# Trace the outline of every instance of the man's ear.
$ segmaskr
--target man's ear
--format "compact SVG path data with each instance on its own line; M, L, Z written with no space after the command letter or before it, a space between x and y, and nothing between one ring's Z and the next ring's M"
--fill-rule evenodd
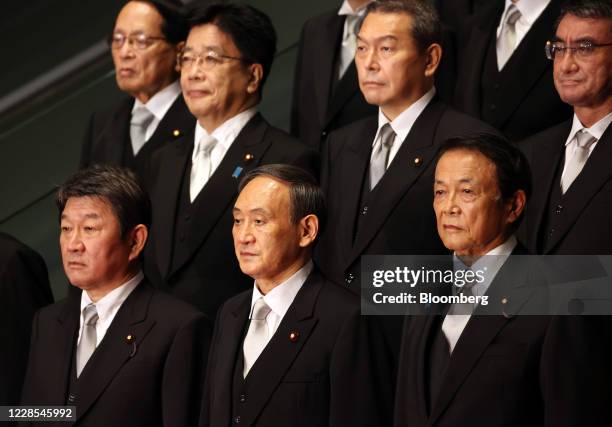
M310 214L301 219L299 224L300 228L300 247L304 248L309 246L313 244L318 234L319 228L319 221L316 215Z
M250 94L256 93L259 89L262 81L263 75L263 68L261 64L256 63L249 65L248 69L249 73L249 80L247 88L247 92Z
M175 50L175 71L178 73L182 72L181 71L181 67L180 67L178 58L182 51L185 45L185 41L181 41L176 45Z
M426 60L425 77L433 77L437 69L441 60L442 54L442 48L439 44L435 43L428 47L425 54Z
M514 223L521 215L525 208L527 199L525 191L521 190L517 190L513 197L508 205L509 212L508 213L508 223Z
M128 238L130 245L130 249L129 260L132 261L137 259L142 252L146 243L148 236L148 230L146 226L142 224L139 224L132 229Z

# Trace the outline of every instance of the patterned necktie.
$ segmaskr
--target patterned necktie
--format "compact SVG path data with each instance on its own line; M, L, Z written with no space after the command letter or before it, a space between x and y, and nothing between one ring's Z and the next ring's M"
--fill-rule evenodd
M370 164L370 190L372 190L378 183L386 171L388 166L390 150L394 142L396 135L388 122L381 129L379 138L373 149Z
M142 106L135 109L132 113L132 117L130 125L130 135L133 152L135 156L144 145L146 141L146 132L147 128L154 118L154 116L146 107Z
M505 21L500 34L497 45L497 56L498 70L502 70L516 48L517 46L516 22L520 19L521 13L513 3L508 9Z
M190 177L190 201L193 202L208 180L211 174L212 168L211 153L217 143L216 139L210 135L205 135L200 141L197 153L195 155L192 160L192 165Z
M267 344L268 342L268 331L266 319L271 310L264 300L261 296L255 303L253 309L248 331L244 340L243 347L244 362L243 375L245 378L249 371Z
M590 147L597 139L590 134L585 128L576 133L575 137L576 141L576 146L574 154L568 161L566 161L561 180L561 186L563 195L568 189L582 170L588 159Z
M95 306L92 302L83 309L83 328L79 344L77 348L76 362L77 376L78 378L92 354L96 350L97 341L96 324L98 320L98 314Z

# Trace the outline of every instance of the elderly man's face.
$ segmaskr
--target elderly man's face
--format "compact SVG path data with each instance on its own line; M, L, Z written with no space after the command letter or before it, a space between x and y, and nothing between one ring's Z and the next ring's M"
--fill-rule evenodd
M516 217L512 210L511 203L502 202L497 180L496 167L488 158L478 152L459 149L449 151L442 155L438 162L435 173L434 196L434 208L436 215L438 233L445 246L460 256L478 256L483 255L503 243L508 234L507 230Z
M248 183L241 192L235 204L233 213L234 217L233 236L236 255L242 271L257 280L259 284L264 286L277 285L286 279L302 265L304 249L302 238L302 229L300 225L290 223L291 209L288 185L268 177L257 177Z
M121 90L137 98L144 103L162 89L172 83L175 78L177 47L161 39L149 39L149 45L143 49L139 49L126 40L120 48L112 48L112 55L115 67L117 84ZM131 1L124 6L117 17L113 33L128 36L144 35L148 37L163 38L162 27L164 20L157 10L148 3L136 1Z
M205 24L191 28L182 57L190 59L189 64L183 64L181 71L181 85L184 97L191 113L201 121L210 122L218 125L242 111L251 103L259 84L253 82L250 68L238 59L242 56L231 37L214 24Z
M60 244L64 269L71 284L81 289L96 291L104 289L112 289L128 279L130 263L138 257L139 253L133 253L131 238L121 239L120 234L120 224L109 203L104 199L96 197L72 197L67 202L61 216Z
M412 22L412 17L404 13L370 13L364 21L359 33L355 61L358 73L360 89L368 103L379 106L388 117L392 119L421 97L427 90L426 78L431 77L432 71L427 69L427 55L419 51L411 34Z
M582 57L566 51L563 55L557 54L554 60L554 78L555 86L562 100L572 106L596 109L608 101L612 95L612 46L595 48L589 55ZM575 46L582 42L590 42L594 44L601 44L612 43L611 22L606 19L585 19L569 14L561 20L556 33L556 39L566 46Z

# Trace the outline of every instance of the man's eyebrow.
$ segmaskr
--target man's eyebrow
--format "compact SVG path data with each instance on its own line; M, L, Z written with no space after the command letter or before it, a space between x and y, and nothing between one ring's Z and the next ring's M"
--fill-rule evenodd
M385 41L387 40L394 41L398 41L398 39L396 36L390 35L385 35L383 36L377 37L372 40L375 42ZM357 34L357 39L361 41L366 42L363 38L358 35Z

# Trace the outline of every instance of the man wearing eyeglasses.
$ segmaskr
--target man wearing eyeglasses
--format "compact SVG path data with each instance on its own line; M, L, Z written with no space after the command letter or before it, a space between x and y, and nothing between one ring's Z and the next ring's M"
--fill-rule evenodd
M110 108L93 114L85 135L80 162L81 167L99 163L112 164L130 167L141 176L147 158L159 147L178 138L194 125L194 118L189 112L181 94L176 67L176 57L186 37L187 26L178 0L134 0L126 3L120 12L109 40L115 71L117 86L129 96Z
M262 164L282 163L300 166L316 175L318 153L268 123L258 112L263 86L270 72L276 49L276 33L268 16L249 5L217 4L206 7L197 7L191 12L189 36L179 58L182 91L190 111L198 121L181 140L158 151L152 156L147 178L150 187L154 214L151 241L146 250L145 268L152 281L194 304L202 311L212 317L221 303L229 297L252 287L252 281L241 272L235 257L231 237L233 201L237 195L237 182L248 171Z
M612 230L609 226L612 201L612 128L610 124L612 120L612 3L602 0L571 0L562 10L554 39L547 44L546 51L554 66L554 79L556 88L562 100L574 108L574 118L534 136L522 144L531 163L534 185L534 197L528 208L522 236L525 243L532 253L555 254L612 254Z

